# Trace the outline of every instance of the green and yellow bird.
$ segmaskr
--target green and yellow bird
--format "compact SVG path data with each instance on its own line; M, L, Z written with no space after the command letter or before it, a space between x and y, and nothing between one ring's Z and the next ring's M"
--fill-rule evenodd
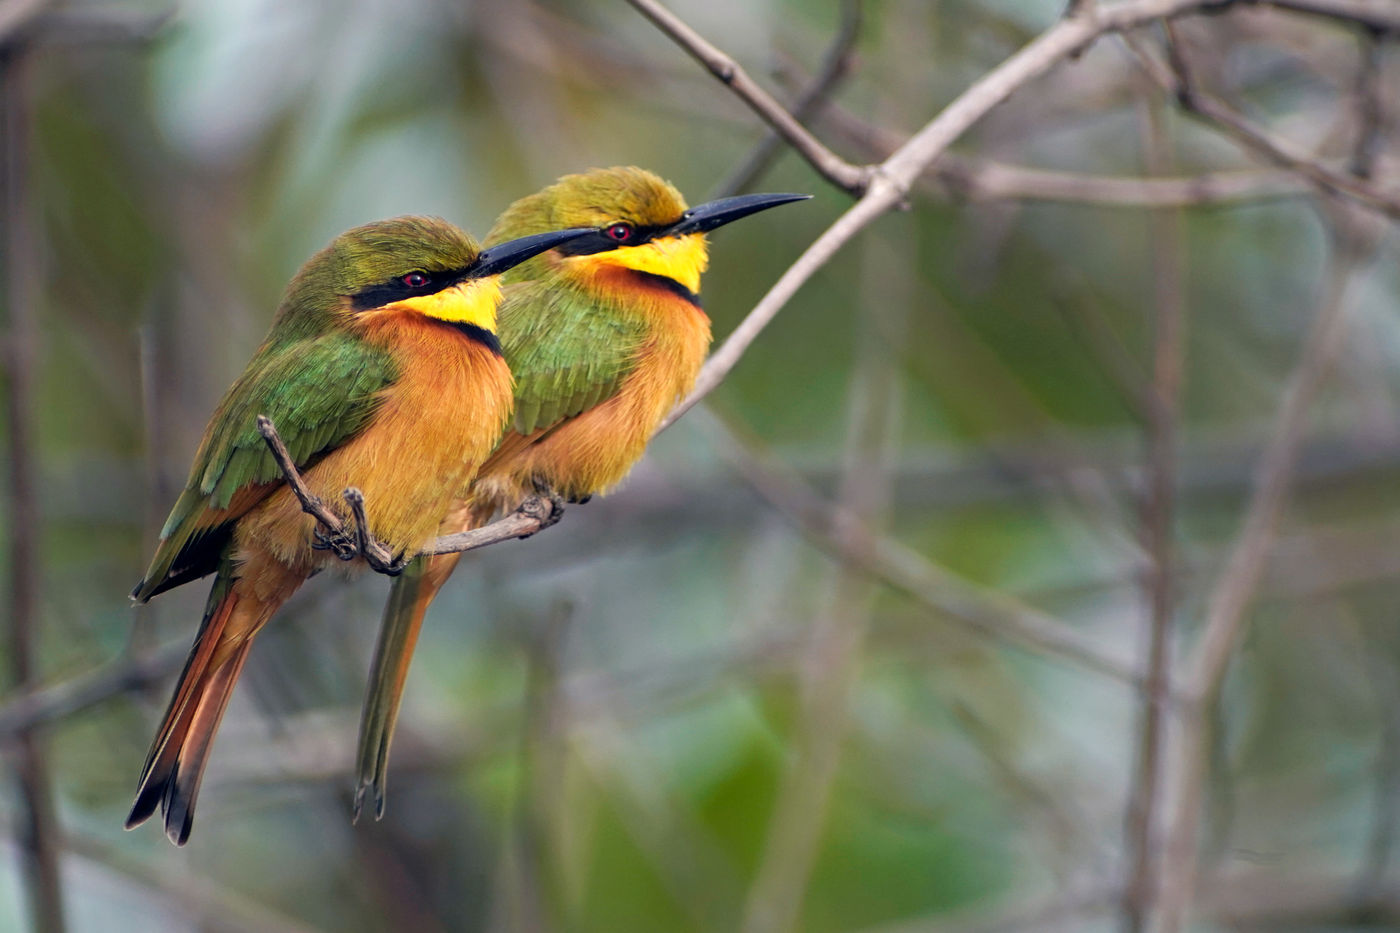
M187 483L163 528L156 555L131 597L140 602L181 583L216 572L201 626L142 772L127 828L140 824L161 807L167 836L179 846L189 837L198 790L214 736L256 633L310 575L339 561L313 546L315 521L304 513L257 429L257 415L271 417L310 490L349 521L339 493L352 485L363 491L369 532L396 553L411 557L436 531L449 506L494 448L513 410L512 379L495 332L502 271L591 231L547 229L482 250L468 234L437 218L404 217L360 226L339 236L304 265L289 285L264 343L219 405L204 434Z
M512 204L496 222L487 243L564 226L598 228L593 235L573 240L518 266L507 276L498 329L503 351L517 381L512 424L469 488L451 507L439 533L454 533L480 526L502 511L512 509L541 484L571 500L582 500L616 485L638 460L663 417L692 389L711 340L710 322L700 305L700 278L708 263L705 233L734 220L808 195L760 194L726 198L689 209L678 190L654 174L636 167L619 167L566 176L552 186ZM375 654L361 722L355 813L358 817L367 792L373 792L376 817L382 815L389 747L413 650L429 604L455 568L460 554L419 557L393 582Z

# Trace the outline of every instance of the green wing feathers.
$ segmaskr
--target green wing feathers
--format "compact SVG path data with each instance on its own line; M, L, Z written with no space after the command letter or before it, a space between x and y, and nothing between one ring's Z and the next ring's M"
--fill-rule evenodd
M220 404L197 451L189 479L162 530L160 544L145 577L132 596L142 601L168 588L212 571L232 522L277 487L283 476L255 424L259 413L271 418L299 468L348 439L365 426L395 375L389 355L347 335L335 334L278 345L265 345Z
M509 285L499 313L499 336L516 381L513 429L524 436L577 415L613 395L631 368L646 336L645 323L613 313L599 313L582 293L558 285L548 286L538 281Z

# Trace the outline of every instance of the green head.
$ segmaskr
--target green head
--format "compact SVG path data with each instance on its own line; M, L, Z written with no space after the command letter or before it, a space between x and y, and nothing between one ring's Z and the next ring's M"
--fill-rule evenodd
M329 327L347 326L358 317L384 311L409 311L494 332L501 273L543 251L594 231L552 228L529 237L513 239L483 250L467 232L437 217L406 216L366 224L344 232L306 262L289 285L277 316L277 326L301 333L318 333Z
M723 199L690 209L677 189L653 173L637 167L615 167L566 176L541 191L516 201L500 216L487 238L488 243L562 227L594 227L595 233L571 241L537 259L523 264L506 277L507 281L540 278L556 270L590 274L604 267L619 267L670 280L694 295L700 291L700 277L708 263L705 233L731 221L774 206L810 197L806 195L749 195Z

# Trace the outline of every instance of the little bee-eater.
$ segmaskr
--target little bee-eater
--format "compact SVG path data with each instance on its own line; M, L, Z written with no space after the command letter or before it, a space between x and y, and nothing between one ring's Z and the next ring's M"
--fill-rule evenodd
M447 509L492 450L513 410L512 380L496 335L500 272L590 231L551 228L483 250L462 230L435 218L406 217L360 226L341 235L302 267L287 289L267 338L221 402L204 433L187 483L162 530L156 555L131 596L140 602L181 583L216 572L201 627L143 769L127 828L143 822L160 806L167 835L178 846L188 839L198 790L214 736L256 632L312 573L340 562L313 544L315 521L303 512L255 425L258 414L272 418L310 490L334 509L343 489L354 485L363 491L369 531L394 553L410 556L434 535Z
M512 509L540 485L578 501L616 485L639 459L661 420L693 386L711 339L710 323L699 302L700 278L708 263L705 233L739 218L809 195L760 194L726 198L689 209L678 191L658 176L631 166L566 176L544 190L515 202L498 218L487 243L564 226L597 228L597 233L565 243L506 274L499 329L503 351L516 379L514 416L511 425L469 489L450 507L439 533L454 533L480 526L502 510ZM413 650L427 608L456 565L460 554L418 557L393 583L373 663L361 723L355 815L359 814L367 791L373 793L376 818L382 814L389 747Z

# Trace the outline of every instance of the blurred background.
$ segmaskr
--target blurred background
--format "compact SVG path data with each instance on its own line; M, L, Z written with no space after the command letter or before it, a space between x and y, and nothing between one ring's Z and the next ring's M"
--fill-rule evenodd
M312 580L260 638L218 739L190 845L176 851L153 825L121 830L145 750L199 618L206 587L191 584L136 610L128 603L209 413L263 336L283 286L304 259L345 227L405 212L437 213L482 235L506 204L572 170L636 163L669 178L695 203L734 189L811 192L817 197L715 234L704 302L722 338L851 200L784 148L763 157L764 128L744 106L626 3L498 0L123 0L101 3L2 1L6 399L0 741L9 778L0 807L0 930L239 930L916 931L1138 928L1133 890L1164 850L1161 796L1178 787L1138 682L1156 629L1162 657L1191 664L1206 617L1230 620L1229 662L1183 733L1204 757L1193 924L1202 929L1400 929L1400 882L1391 864L1400 794L1400 267L1391 230L1182 111L1143 63L1167 67L1161 30L1106 40L1025 88L964 136L898 212L879 219L815 275L708 400L666 432L618 492L570 510L558 528L471 555L430 615L407 689L382 822L349 823L356 723L387 580ZM789 104L808 98L809 126L852 162L876 161L1064 12L1062 0L676 0L670 6ZM1199 83L1293 146L1380 188L1394 175L1400 58L1383 33L1252 5L1175 26Z

